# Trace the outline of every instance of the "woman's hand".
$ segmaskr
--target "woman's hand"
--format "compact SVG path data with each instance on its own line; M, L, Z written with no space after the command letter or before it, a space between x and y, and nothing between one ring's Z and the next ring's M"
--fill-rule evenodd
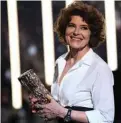
M31 95L29 96L30 104L32 109L32 113L36 113L38 111L36 107L35 106L37 103L38 105L39 99L35 98L35 97Z
M31 103L32 108L32 112L35 113L39 114L40 116L49 120L53 119L57 117L59 117L63 118L66 114L68 109L67 109L63 107L52 98L51 99L50 103L44 105L40 105L39 103L39 110L36 109L37 102L38 102L40 101L36 98L30 96L29 98Z
M43 117L48 119L49 120L53 119L57 117L64 117L66 115L67 111L67 109L66 109L59 104L52 98L50 103L43 105L41 105L42 110L39 110L38 113Z

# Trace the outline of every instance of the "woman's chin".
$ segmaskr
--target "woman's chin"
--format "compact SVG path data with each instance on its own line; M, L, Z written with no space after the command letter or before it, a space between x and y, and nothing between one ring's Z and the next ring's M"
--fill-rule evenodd
M70 46L71 48L76 49L80 49L82 47L76 46Z

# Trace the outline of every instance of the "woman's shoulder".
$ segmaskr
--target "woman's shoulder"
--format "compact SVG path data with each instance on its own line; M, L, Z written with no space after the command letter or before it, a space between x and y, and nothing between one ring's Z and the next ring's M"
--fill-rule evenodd
M111 69L107 63L98 55L95 53L96 65L97 63L96 71L97 75L102 79L104 79L104 84L105 82L106 81L110 80L110 81L113 86L114 84L114 80L113 73Z
M97 69L101 72L105 72L103 73L107 72L112 73L112 71L107 62L102 59L99 55L95 53L95 58L97 65Z

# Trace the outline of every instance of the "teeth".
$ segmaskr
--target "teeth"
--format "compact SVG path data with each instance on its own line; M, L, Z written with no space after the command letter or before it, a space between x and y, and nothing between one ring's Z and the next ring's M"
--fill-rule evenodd
M71 38L75 40L79 40L81 39L75 38Z

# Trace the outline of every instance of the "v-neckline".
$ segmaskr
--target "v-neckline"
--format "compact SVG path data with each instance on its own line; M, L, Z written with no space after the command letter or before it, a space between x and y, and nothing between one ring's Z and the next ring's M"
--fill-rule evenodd
M64 76L63 73L67 64L67 60L69 56L69 51L65 56L64 61L65 59L65 64L61 73L60 72L60 76L58 76L57 82L59 86L62 84L62 81L67 74L68 72L71 68L67 70L67 71ZM62 77L62 75L63 75L63 76Z
M63 77L62 75L63 73L67 63L67 59L69 55L69 52L67 52L64 57L64 62L66 62L62 64L64 64L62 68L62 72L61 70L60 74L57 79L57 83L60 87L63 82L63 78L64 79L66 75L67 77L67 75L70 70L74 70L71 68L75 67L74 68L75 69L82 65L83 61L82 59L84 59L85 55L73 65L70 67L64 75ZM80 62L81 59L82 62ZM88 50L88 52L89 52L89 51ZM87 53L86 52L86 54L87 54ZM78 64L79 65L77 65L77 64ZM76 66L75 66L75 65L76 65Z
M58 77L57 82L59 86L62 84L62 82L65 77L68 73L79 62L78 60L75 64L72 65L69 69L67 69L66 73L63 75L63 73L67 64L67 60L61 73L60 73L60 76ZM63 76L62 75L63 75Z
M66 63L60 75L57 80L57 82L59 85L60 86L62 82L62 81L64 78L68 73L68 71L72 68L70 68L66 70L65 69L67 69L65 68L67 64L67 60ZM65 70L65 73L64 75L64 70Z

